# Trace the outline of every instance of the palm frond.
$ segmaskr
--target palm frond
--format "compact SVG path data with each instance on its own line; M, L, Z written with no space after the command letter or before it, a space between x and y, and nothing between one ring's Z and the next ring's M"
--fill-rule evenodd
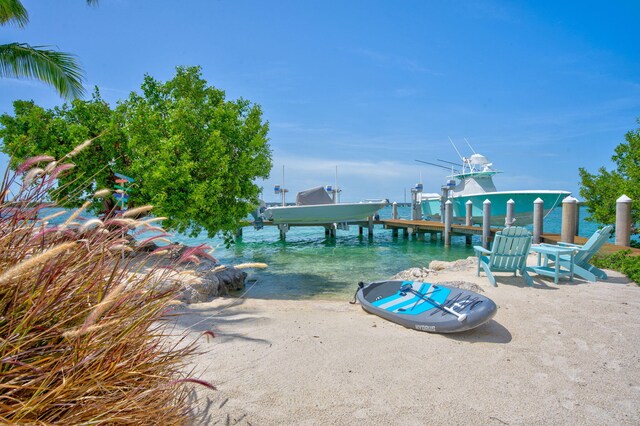
M0 26L9 23L13 23L22 28L27 24L29 20L28 13L22 4L19 0L0 0ZM97 3L97 0L88 0L89 3Z
M73 55L66 53L47 49L48 46L32 46L22 43L11 43L0 46L0 77L36 79L49 84L55 88L62 97L69 99L84 96L84 89L82 85L83 75L82 71Z

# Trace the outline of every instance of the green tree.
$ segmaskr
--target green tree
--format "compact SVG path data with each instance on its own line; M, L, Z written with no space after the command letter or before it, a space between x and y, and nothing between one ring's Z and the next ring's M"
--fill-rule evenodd
M124 159L128 158L122 142L126 137L122 129L114 123L114 113L96 90L90 100L75 99L69 104L47 110L30 101L14 101L14 117L4 113L0 118L0 136L3 140L0 149L11 157L10 167L14 168L27 158L43 154L47 154L59 159L71 151L76 146L86 140L101 136L93 144L73 158L76 168L70 173L62 174L59 178L59 192L51 194L54 198L68 206L78 206L97 188L113 187L114 177L109 164L115 159L114 166L122 170L124 166Z
M200 67L178 67L174 78L164 83L146 75L140 93L133 93L112 110L96 90L91 100L76 100L48 111L29 101L14 101L14 115L0 115L0 136L3 140L1 150L12 157L12 168L31 156L46 154L59 158L87 139L98 137L90 146L72 159L77 166L61 179L60 189L54 196L59 200L75 205L84 202L95 189L114 186L114 170L135 178L130 200L135 205L152 204L156 215L169 217L162 225L166 228L195 235L205 229L211 237L219 231L232 233L257 205L260 188L253 182L257 178L267 178L271 169L271 154L268 143L268 123L263 123L261 107L243 99L227 101L223 91L210 86L202 77Z
M24 78L40 80L54 87L63 98L74 98L84 95L84 89L82 85L83 73L74 56L70 54L50 49L46 46L33 46L23 43L14 42L0 45L0 77L7 78ZM28 23L29 19L27 11L19 0L0 0L0 25L15 24L22 29ZM97 4L98 0L86 0L89 5Z
M136 193L142 202L154 204L157 214L168 217L165 227L195 234L204 229L211 234L218 230L233 231L238 225L257 205L260 188L252 182L257 178L267 178L271 168L271 155L267 142L268 123L262 124L262 109L246 100L226 101L224 91L208 86L198 67L178 67L176 75L172 80L162 83L147 75L144 80L141 94L134 93L117 108L118 118L127 131L130 154L133 160L127 171L141 183Z
M616 199L625 194L634 201L632 208L633 220L637 223L640 219L640 209L637 202L640 198L640 128L626 133L624 142L616 147L612 159L618 167L612 171L608 171L605 167L601 167L596 174L591 174L583 168L579 169L581 180L580 195L584 198L591 215L590 220L606 224L615 224Z

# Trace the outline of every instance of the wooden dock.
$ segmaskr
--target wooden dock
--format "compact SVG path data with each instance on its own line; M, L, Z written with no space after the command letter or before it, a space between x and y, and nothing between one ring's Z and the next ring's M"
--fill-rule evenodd
M369 237L373 237L373 232L374 226L381 226L385 229L391 229L394 235L398 235L398 231L403 231L403 237L416 236L420 238L426 234L430 234L432 240L437 239L437 235L444 233L444 223L432 221L397 219L383 219L379 220L349 222L348 226L355 226L359 227L359 232L362 236L364 229L368 229L368 233ZM466 244L471 244L471 237L474 235L482 235L482 227L451 224L451 232L453 236L466 236ZM630 250L632 255L636 255L640 256L640 249L638 249L610 244L605 244L599 254L612 254L624 250ZM335 236L336 223L327 223L325 224L288 224L286 228L301 227L324 227L326 234ZM550 244L557 244L560 240L560 234L544 234L541 236L542 242ZM583 237L576 236L574 240L576 244L583 244L588 240ZM490 228L490 240L492 240L496 233L503 228ZM263 221L262 226L280 226L269 221ZM247 226L254 226L254 223L246 223Z
M438 234L444 233L444 224L440 222L419 220L391 219L380 219L382 220L360 221L347 222L348 226L355 226L359 227L359 232L362 236L364 229L367 229L369 237L373 237L373 230L376 225L392 230L395 237L399 231L403 231L403 236L407 237L412 235L421 237L425 234L430 234L432 239L436 239ZM269 221L263 221L262 226L278 226L281 230L281 238L290 228L297 227L324 227L326 233L335 235L336 224L340 230L340 224L331 223L305 224L288 224L283 226ZM472 235L482 235L482 228L477 226L452 225L451 232L453 236L467 236L467 244L470 244ZM491 228L490 239L496 234L501 228Z
M444 232L445 227L444 223L432 221L395 219L386 219L378 221L387 229L396 229L409 230L413 233L426 233L435 234ZM451 227L452 235L457 236L463 236L482 235L482 228L477 226L471 226L452 224ZM492 239L496 232L501 230L501 228L491 228L490 232L490 236Z

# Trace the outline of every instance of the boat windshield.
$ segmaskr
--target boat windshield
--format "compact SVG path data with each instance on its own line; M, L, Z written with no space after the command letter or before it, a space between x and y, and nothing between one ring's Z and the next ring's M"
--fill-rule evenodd
M297 193L296 200L296 205L300 206L305 205L314 205L331 204L335 204L331 197L322 186L313 188L309 189Z

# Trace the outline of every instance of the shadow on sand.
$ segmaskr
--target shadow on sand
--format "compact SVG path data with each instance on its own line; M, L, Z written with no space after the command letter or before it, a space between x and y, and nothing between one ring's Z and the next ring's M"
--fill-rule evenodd
M342 281L335 281L322 275L307 273L298 273L278 274L267 271L261 271L255 285L248 282L243 291L233 293L232 296L244 295L248 298L257 299L288 300L306 300L321 297L327 297L331 298L331 295L344 294L345 287L349 287L349 283ZM357 288L357 280L354 279L352 287L354 292Z
M266 344L270 344L269 340L253 338L243 334L225 332L224 330L241 323L261 321L269 320L266 317L260 316L257 310L249 310L245 309L241 312L234 312L231 308L243 305L246 299L242 298L237 298L233 299L229 298L224 300L229 302L222 304L213 308L207 304L202 307L196 304L188 308L180 308L172 313L172 319L178 332L183 330L201 335L200 339L208 339L213 338L220 343L236 339Z
M476 328L469 330L457 333L444 334L445 337L458 341L472 343L478 343L482 342L487 343L505 344L511 342L512 336L510 332L503 326L495 320L490 320L490 321Z

